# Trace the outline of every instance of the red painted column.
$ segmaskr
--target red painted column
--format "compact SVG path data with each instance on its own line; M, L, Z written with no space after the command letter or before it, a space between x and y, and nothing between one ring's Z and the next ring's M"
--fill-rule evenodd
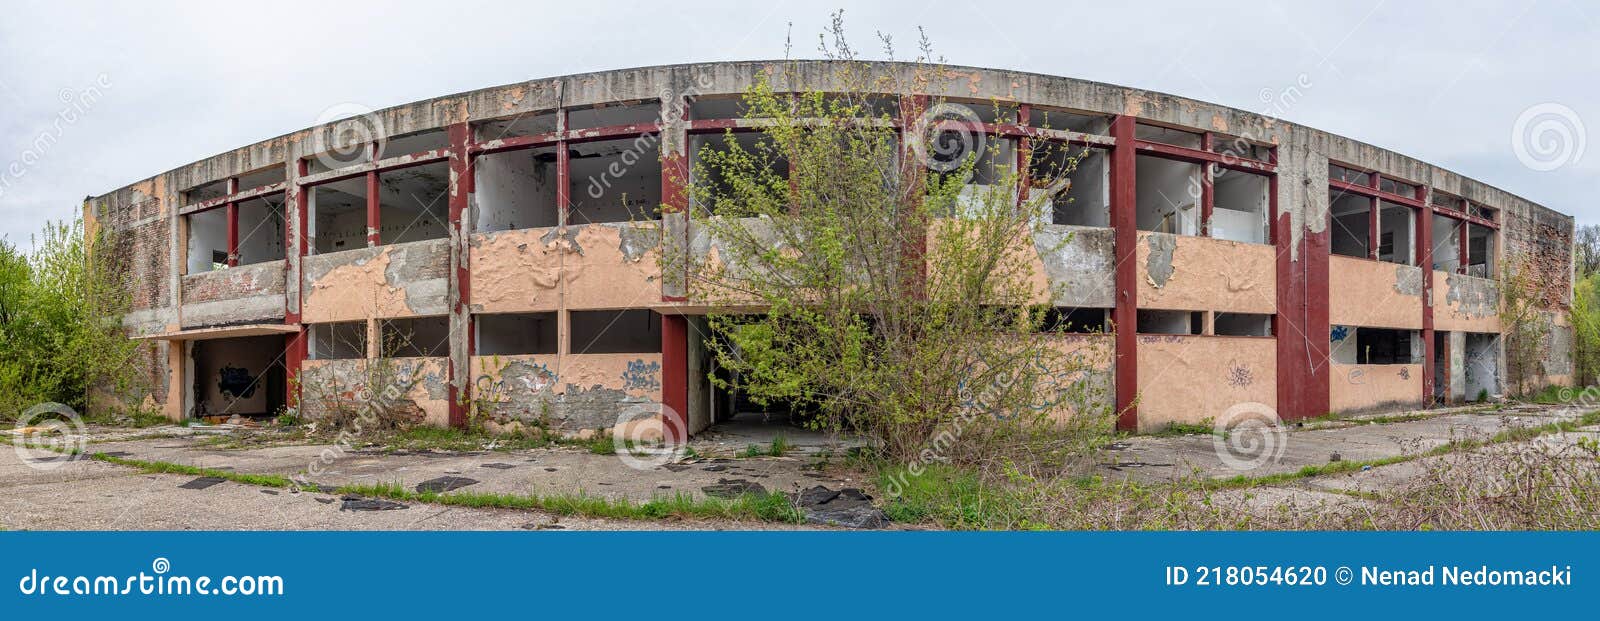
M1433 288L1433 261L1432 226L1433 218L1425 185L1418 185L1417 196L1423 203L1423 208L1413 209L1419 220L1418 224L1415 228L1418 251L1418 265L1422 272L1422 332L1424 358L1422 364L1423 404L1433 405L1435 370L1434 313L1432 292Z
M663 433L666 442L676 444L687 441L687 394L688 382L687 359L687 318L681 315L662 315L662 354L662 376Z
M229 267L237 267L239 257L239 240L238 207L237 202L231 201L226 204L227 236L227 258L226 262ZM229 196L238 193L238 178L230 177L226 184L226 191Z
M1281 419L1290 420L1322 415L1329 411L1330 392L1329 251L1330 234L1326 225L1315 233L1308 222L1296 231L1290 213L1278 213L1279 178L1274 174L1270 184L1270 207L1275 217L1273 232L1277 255L1276 314L1274 318L1277 366L1277 410Z
M1136 402L1139 389L1137 367L1137 246L1135 119L1124 114L1113 121L1111 131L1115 144L1112 149L1110 166L1111 192L1111 223L1114 230L1115 276L1115 305L1113 311L1115 335L1115 405L1118 413L1117 429L1135 432L1138 425Z
M1214 191L1215 175L1217 168L1214 164L1207 163L1201 165L1201 210L1200 237L1211 237L1211 227L1214 211ZM1201 149L1208 152L1212 150L1213 135L1209 132L1203 132L1201 136Z
M1469 238L1468 221L1464 218L1457 222L1458 234L1458 265L1457 272L1461 274L1467 274L1470 255L1468 246ZM1464 216L1470 213L1470 203L1466 199L1462 199L1460 205L1461 212Z
M299 179L308 173L308 163L302 159L295 162L286 187L285 205L295 210L295 218L285 218L285 259L295 265L299 265L307 247L306 240L309 189L299 185ZM301 393L297 379L300 375L307 352L308 330L302 325L298 333L286 337L285 347L286 383L286 404L297 406L300 401ZM290 303L290 296L285 296L285 324L295 325L301 322L301 309L298 303L303 292L294 297L295 303ZM295 282L289 285L300 291L303 278L296 277ZM299 275L298 270L289 270L293 274Z
M1016 172L1018 180L1018 204L1020 205L1027 201L1030 191L1030 168L1032 145L1031 138L1024 136L1018 140L1018 145L1016 151ZM1019 106L1017 122L1019 127L1025 128L1029 126L1032 108L1028 105L1024 104Z
M289 408L298 406L300 398L299 386L297 381L307 354L308 331L302 326L299 332L285 335L284 344L284 352L286 387L286 404Z
M448 224L452 239L457 245L451 250L457 258L453 280L456 290L451 311L452 317L459 321L470 321L467 310L470 299L470 268L465 244L464 215L469 205L469 194L472 171L468 146L471 140L471 129L469 123L461 122L448 126L450 153L449 163L451 178L448 194ZM466 370L469 360L456 360L456 348L452 345L452 356L448 369L449 423L451 427L464 428L467 424L467 400L470 396Z
M1369 214L1368 247L1370 259L1378 260L1380 256L1380 220L1381 202L1377 197L1369 198L1370 207ZM1380 175L1373 171L1369 176L1369 186L1375 190L1380 187Z
M366 206L366 241L368 247L374 247L381 244L381 200L379 194L379 173L375 171L366 173L366 191L367 195Z

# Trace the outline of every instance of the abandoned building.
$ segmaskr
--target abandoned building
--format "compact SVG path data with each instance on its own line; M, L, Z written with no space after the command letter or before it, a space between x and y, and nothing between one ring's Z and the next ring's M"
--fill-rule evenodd
M311 388L340 387L322 399L352 401L363 389L379 399L373 361L384 360L412 380L394 400L429 424L463 425L473 401L492 395L497 416L575 430L610 427L624 408L660 412L673 436L697 432L741 406L710 384L702 305L687 295L681 274L663 273L660 248L704 254L710 244L686 218L685 177L698 150L753 128L740 120L740 96L770 63L736 62L631 69L527 81L393 107L367 115L370 132L336 121L223 153L85 201L85 222L115 232L114 251L126 256L133 309L123 320L132 337L145 340L146 403L175 419L233 414L266 416L299 399L308 416L320 405ZM1524 257L1544 289L1549 330L1540 382L1569 383L1573 218L1496 188L1403 155L1261 114L1142 90L1059 77L986 69L950 68L951 78L929 84L926 95L969 104L1007 155L1067 145L1088 150L1037 235L1037 268L1055 287L1053 304L1090 332L1063 336L1067 348L1098 338L1112 354L1102 364L1124 428L1147 430L1211 419L1238 403L1265 403L1284 418L1461 402L1504 391L1507 359L1498 312L1500 269L1509 256ZM802 62L783 89L808 90L828 83L829 62ZM881 72L907 72L913 66L883 62Z

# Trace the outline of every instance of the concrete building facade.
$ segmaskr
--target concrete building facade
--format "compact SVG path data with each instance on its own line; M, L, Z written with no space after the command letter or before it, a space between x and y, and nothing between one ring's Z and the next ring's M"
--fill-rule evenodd
M670 436L692 433L725 416L732 403L705 379L711 363L701 338L705 306L690 297L682 275L661 268L663 252L705 254L712 244L688 219L687 181L696 152L753 126L739 118L738 98L772 62L735 62L631 69L527 81L393 107L245 146L85 200L85 221L115 233L113 250L128 257L129 335L144 340L145 403L174 419L221 414L273 414L314 386L339 386L344 400L383 392L371 382L372 360L387 360L413 381L397 399L421 422L461 426L475 403L488 403L495 417L574 431L611 427L624 409L659 412ZM1052 303L1105 341L1120 427L1143 430L1213 419L1237 404L1265 404L1284 419L1461 401L1503 391L1506 356L1501 340L1499 270L1506 257L1523 257L1543 285L1552 322L1541 382L1570 383L1573 367L1564 310L1571 299L1573 219L1515 195L1406 156L1275 118L1305 95L1306 85L1287 85L1258 113L1126 87L1021 72L951 67L923 93L886 93L887 97L937 97L971 104L983 131L1019 162L1055 144L1088 150L1037 236L1037 270L1056 290ZM818 61L798 63L776 86L794 91L826 87L833 67ZM876 71L914 72L912 65L882 63Z

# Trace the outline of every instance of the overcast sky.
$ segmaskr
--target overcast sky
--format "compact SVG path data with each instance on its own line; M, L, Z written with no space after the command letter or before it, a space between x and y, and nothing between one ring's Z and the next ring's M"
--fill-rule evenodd
M23 246L47 219L74 218L84 199L211 155L309 126L329 107L349 101L377 108L488 86L586 71L689 62L780 58L792 23L796 56L812 57L832 4L809 8L747 2L582 2L497 4L447 1L372 4L274 1L266 4L132 2L119 7L50 2L15 4L0 23L0 234ZM1083 78L1180 95L1250 110L1265 110L1260 96L1303 80L1311 85L1282 117L1417 157L1511 191L1589 223L1600 222L1600 202L1593 200L1600 157L1587 143L1600 129L1600 6L1561 0L1481 3L1353 0L1255 7L1220 3L1081 3L909 2L896 5L841 3L858 47L876 50L875 30L890 33L907 53L915 47L917 25L923 26L948 62ZM101 94L91 105L69 103L93 87ZM1516 129L1533 140L1519 151L1512 141Z

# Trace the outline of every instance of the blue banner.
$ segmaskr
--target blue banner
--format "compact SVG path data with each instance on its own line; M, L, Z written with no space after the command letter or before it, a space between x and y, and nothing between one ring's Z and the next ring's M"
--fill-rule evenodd
M0 608L13 620L84 614L139 618L284 619L286 614L338 615L361 619L442 615L457 618L510 614L518 618L642 618L655 615L700 618L1007 618L1026 615L1062 619L1092 615L1323 618L1396 614L1413 610L1439 615L1594 613L1600 533L1172 533L725 532L279 533L64 533L0 532Z

